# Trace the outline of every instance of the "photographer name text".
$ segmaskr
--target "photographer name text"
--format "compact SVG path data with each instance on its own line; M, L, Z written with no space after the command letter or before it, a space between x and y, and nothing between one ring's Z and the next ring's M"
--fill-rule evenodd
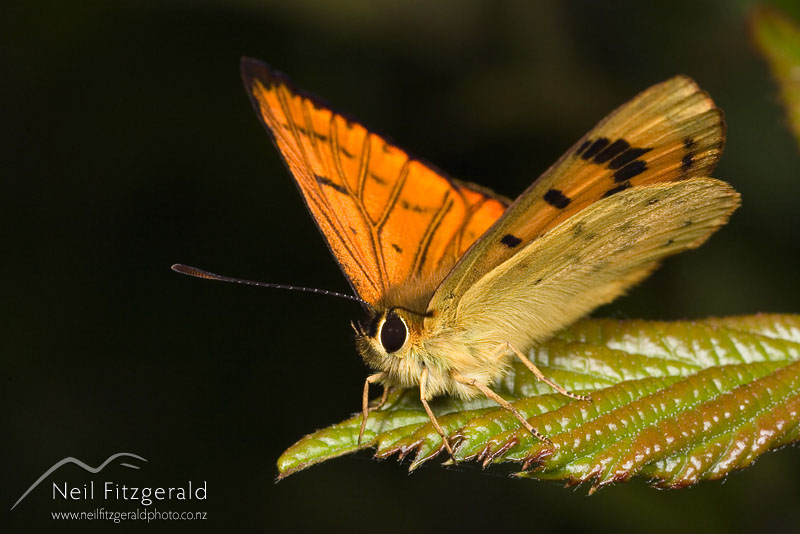
M102 493L102 499L107 501L111 500L120 501L137 501L143 506L149 506L156 501L189 500L206 500L207 494L207 481L197 484L189 480L187 486L169 487L134 487L116 483L112 481L105 481L102 485L102 491L98 486L98 494ZM95 499L95 482L91 481L84 485L71 487L65 482L61 485L53 481L52 492L52 500L61 499L67 501L90 501Z

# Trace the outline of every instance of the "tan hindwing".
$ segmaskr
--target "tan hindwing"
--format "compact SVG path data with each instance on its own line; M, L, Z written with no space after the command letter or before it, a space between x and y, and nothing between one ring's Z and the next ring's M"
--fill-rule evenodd
M453 346L454 335L464 347L491 347L506 341L523 350L576 320L596 307L612 300L646 276L666 257L698 246L727 221L740 202L739 194L726 183L710 178L697 178L678 182L643 186L629 189L595 203L525 247L512 257L485 275L465 292L456 306L425 322L434 340L439 335L448 346Z

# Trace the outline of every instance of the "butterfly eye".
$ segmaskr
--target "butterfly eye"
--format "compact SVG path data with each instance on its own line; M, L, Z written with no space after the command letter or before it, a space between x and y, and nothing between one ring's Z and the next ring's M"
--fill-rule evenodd
M390 314L383 323L380 334L380 340L383 347L387 353L391 353L400 349L404 344L407 337L407 329L404 321L396 315Z

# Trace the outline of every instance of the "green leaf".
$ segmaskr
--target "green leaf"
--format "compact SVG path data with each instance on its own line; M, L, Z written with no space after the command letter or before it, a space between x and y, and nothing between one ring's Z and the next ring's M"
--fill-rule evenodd
M520 468L517 477L564 480L571 484L590 482L593 489L641 475L660 487L684 487L702 480L722 478L733 470L749 466L760 454L800 439L800 315L757 315L691 322L669 322L582 320L531 351L528 356L545 374L574 392L590 393L592 401L575 401L553 392L519 363L494 389L516 407L552 444L539 441L523 428L513 415L483 397L466 401L439 397L431 405L454 448L454 458L445 461L478 461L485 465L513 462ZM362 445L357 444L361 415L306 436L287 450L278 461L279 479L324 460L366 448L376 448L376 458L413 456L411 471L444 451L443 443L418 400L418 389L392 391L384 407L370 414Z
M800 143L800 27L786 16L777 10L766 8L761 8L754 11L751 20L752 31L756 45L769 64L772 74L779 86L781 93L796 140Z

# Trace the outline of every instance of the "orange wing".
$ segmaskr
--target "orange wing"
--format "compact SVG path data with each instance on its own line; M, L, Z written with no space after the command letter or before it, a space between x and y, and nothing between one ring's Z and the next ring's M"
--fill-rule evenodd
M649 88L615 110L577 143L518 197L472 249L463 256L437 291L430 306L441 307L444 300L456 299L484 275L514 255L525 246L597 201L630 188L657 183L689 179L709 175L718 161L724 142L725 129L721 112L706 93L687 77L678 76ZM576 236L583 230L575 228Z
M339 264L360 297L372 304L378 303L393 288L414 280L423 280L431 292L474 241L486 231L503 213L508 201L483 188L453 180L408 154L355 121L332 110L318 98L295 89L287 78L258 61L243 57L241 68L244 83L256 110L269 131L302 193L306 204Z

